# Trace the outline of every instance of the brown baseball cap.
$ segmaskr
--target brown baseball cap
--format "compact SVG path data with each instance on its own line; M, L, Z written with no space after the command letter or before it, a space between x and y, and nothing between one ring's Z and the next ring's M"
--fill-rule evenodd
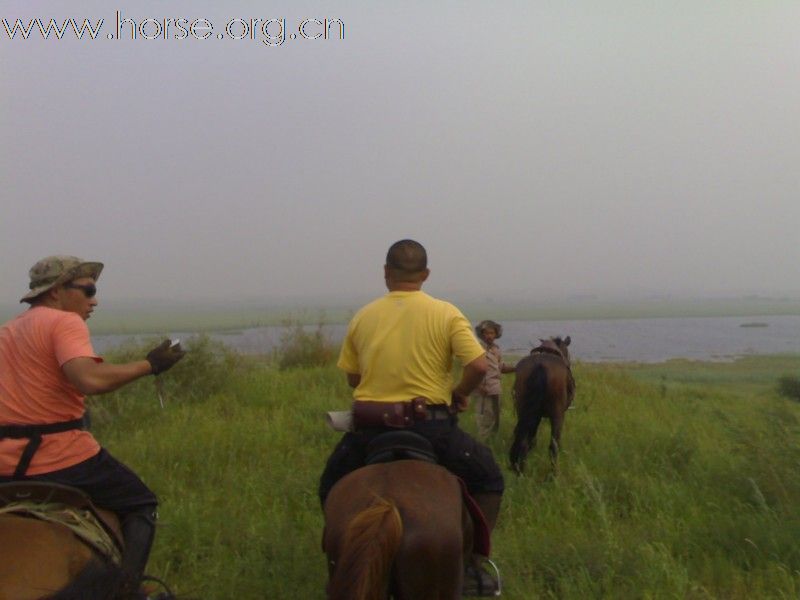
M101 262L89 262L75 256L63 255L55 255L40 259L29 271L30 282L29 286L30 290L19 302L28 302L54 287L82 277L90 277L97 281L104 266Z

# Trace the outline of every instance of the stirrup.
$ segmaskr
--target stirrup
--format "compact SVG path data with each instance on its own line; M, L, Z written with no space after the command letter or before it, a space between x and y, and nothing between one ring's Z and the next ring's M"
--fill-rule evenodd
M143 584L150 582L157 584L156 586L145 586L140 587L146 595L146 600L172 600L176 598L174 594L164 581L155 577L147 575L143 575L140 582ZM158 587L163 588L163 591L158 591L146 588Z
M462 596L467 597L497 597L501 595L502 591L501 579L499 570L495 563L488 558L482 557L480 564L476 566L470 563L465 570L465 576L462 591ZM487 564L491 569L485 568Z

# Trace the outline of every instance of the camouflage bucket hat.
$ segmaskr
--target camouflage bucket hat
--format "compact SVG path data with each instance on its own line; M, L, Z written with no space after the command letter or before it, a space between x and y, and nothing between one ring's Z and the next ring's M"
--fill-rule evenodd
M19 302L28 302L56 286L83 277L90 277L97 280L104 266L101 262L87 262L75 256L61 255L55 255L39 260L29 271L30 282L29 286L30 290Z
M496 332L496 340L502 337L503 328L500 324L491 320L482 320L475 328L476 334L480 337L484 329L494 329Z

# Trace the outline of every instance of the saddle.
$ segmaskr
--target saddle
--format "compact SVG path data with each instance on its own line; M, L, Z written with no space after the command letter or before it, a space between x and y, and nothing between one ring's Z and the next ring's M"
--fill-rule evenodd
M366 451L367 457L365 463L370 464L390 462L398 460L409 459L421 460L436 464L438 462L431 442L419 434L406 430L398 430L380 434L371 440L367 446Z
M368 443L366 451L367 455L366 464L383 463L408 459L421 460L435 464L438 463L432 444L428 439L412 431L406 430L398 430L379 434ZM459 482L463 501L473 522L473 548L476 553L489 557L490 553L490 534L487 522L478 504L467 491L466 485L461 478L455 477Z
M570 406L575 394L575 380L572 373L570 361L566 358L556 343L551 340L541 340L542 343L537 347L532 349L529 355L540 354L538 353L550 354L558 357L561 359L567 370L568 377L567 392L569 400Z
M39 519L44 521L61 524L71 530L79 539L116 564L120 563L123 546L122 537L117 525L102 510L95 507L87 494L77 488L49 482L29 481L21 481L0 484L0 514L11 514Z
M542 340L542 343L537 347L531 350L530 354L542 353L551 354L559 357L569 366L568 362L556 343L551 340Z

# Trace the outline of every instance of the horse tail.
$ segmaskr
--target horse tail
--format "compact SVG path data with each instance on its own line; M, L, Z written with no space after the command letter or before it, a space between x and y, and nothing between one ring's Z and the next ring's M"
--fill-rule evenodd
M548 384L548 376L547 369L544 364L538 363L533 368L528 378L526 386L526 393L523 399L522 411L525 416L530 417L538 412L540 412L547 394Z
M394 558L402 540L403 528L401 517L396 505L392 501L377 497L373 503L354 517L348 526L343 538L340 551L328 591L329 600L370 600L382 597L387 593L389 576Z
M539 420L537 416L541 414L547 392L548 380L547 370L543 364L538 363L533 366L525 382L522 395L517 400L517 422L514 432L514 439L510 451L509 458L512 465L519 465L520 461L524 461L526 455L528 451L528 441L535 433Z
M518 420L517 427L522 429L522 433L527 433L530 428L535 422L535 416L541 413L544 406L544 401L547 396L547 369L543 363L537 363L533 367L525 383L525 390L517 405Z

